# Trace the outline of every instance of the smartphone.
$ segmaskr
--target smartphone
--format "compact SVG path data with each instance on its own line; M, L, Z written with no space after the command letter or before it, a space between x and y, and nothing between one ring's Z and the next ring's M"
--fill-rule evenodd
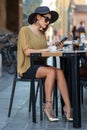
M68 38L66 35L61 41L55 43L55 45L57 45L61 43L62 42L66 41Z
M69 37L65 37L60 41L58 42L60 43L66 41L68 38Z

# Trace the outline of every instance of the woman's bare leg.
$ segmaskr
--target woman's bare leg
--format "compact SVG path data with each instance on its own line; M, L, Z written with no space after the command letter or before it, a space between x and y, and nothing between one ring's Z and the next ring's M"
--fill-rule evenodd
M54 116L54 114L52 104L52 93L54 85L56 73L55 69L52 67L40 67L37 72L36 75L36 77L40 78L42 78L40 77L45 78L45 95L46 101L44 111L50 121L58 121L59 119Z
M36 75L36 77L40 78L38 77L44 77L45 79L45 95L46 101L44 111L50 121L58 121L59 119L54 116L54 114L52 104L52 93L54 85L54 84L56 77L56 70L52 67L40 67L37 72Z
M49 107L53 105L51 104L52 98L52 93L54 85L56 73L55 69L54 69L51 67L40 67L37 72L36 75L37 78L45 78L45 94L46 98L45 96L46 100L47 103L46 104L46 107Z
M47 79L45 81L45 90L46 102L47 100L46 104L46 108L52 107L51 100L52 102L52 93L54 85L55 79L57 79L58 88L61 94L61 95L63 98L65 104L64 108L66 111L68 115L67 115L69 118L71 111L71 106L69 98L68 90L64 75L62 70L61 69L57 69L53 67L40 67L37 72L36 75L37 78L43 78Z
M57 80L58 88L60 92L65 104L64 109L66 110L68 118L70 116L71 112L71 106L69 96L68 90L65 78L62 70L58 69L60 70L57 70Z

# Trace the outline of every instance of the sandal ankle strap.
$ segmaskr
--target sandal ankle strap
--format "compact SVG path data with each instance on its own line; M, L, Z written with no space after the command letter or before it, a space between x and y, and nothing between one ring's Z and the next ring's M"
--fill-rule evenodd
M46 104L48 101L48 103L52 103L52 101L46 100Z

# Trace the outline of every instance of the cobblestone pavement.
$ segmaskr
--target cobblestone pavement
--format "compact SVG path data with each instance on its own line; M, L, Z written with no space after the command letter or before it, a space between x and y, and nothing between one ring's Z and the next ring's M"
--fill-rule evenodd
M59 104L59 116L60 120L58 122L50 123L44 115L44 117L43 121L40 121L39 114L39 101L38 99L37 106L37 123L32 123L32 118L31 113L28 112L28 108L29 94L29 83L23 83L19 82L17 83L15 95L13 105L11 116L9 119L7 115L8 113L8 109L10 97L12 87L13 75L9 75L7 72L3 71L2 73L2 77L0 77L0 130L77 130L73 128L73 123L71 122L67 122L63 117L62 119L60 108L61 110L60 103ZM87 90L84 89L84 102L82 106L82 128L81 126L80 130L87 130Z

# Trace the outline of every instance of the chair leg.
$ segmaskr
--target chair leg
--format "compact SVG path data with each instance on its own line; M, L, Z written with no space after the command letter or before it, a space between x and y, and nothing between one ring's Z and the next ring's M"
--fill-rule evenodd
M43 114L42 114L44 112L42 111L42 81L40 80L38 81L38 84L37 84L36 94L35 94L35 107L36 107L37 96L38 96L38 90L40 88L40 120L43 120ZM32 88L30 88L29 112L31 111L31 103L34 103L32 102L32 90L31 90ZM36 108L35 108L35 111L32 111L36 113ZM34 120L34 123L36 119ZM35 86L35 85L34 85ZM36 118L36 117L35 118Z
M35 124L36 122L36 105L35 92L35 88L34 79L31 79L31 97L32 101L31 99L32 105L32 120Z
M42 105L43 99L43 87L41 79L40 81L40 120L43 120L43 103Z
M44 86L45 79L42 79L42 83L43 85L42 89L43 93L43 103L46 103L45 92L45 84Z
M8 113L8 117L10 117L12 108L13 100L15 91L16 83L16 79L14 78L12 90L11 95L9 107Z
M53 98L53 109L55 104L56 110L55 108L56 114L57 117L58 115L58 95L57 90L57 86L54 87Z
M64 102L62 96L60 97L61 103L61 109L62 117L64 114L63 108L64 106Z
M31 104L32 102L31 102L31 94L33 94L31 93L31 87L30 87L30 94L29 93L30 97L29 97L29 112L31 112ZM30 85L31 86L31 85Z
M31 112L31 93L32 95L31 90L31 86L30 89L30 93L29 106L29 112ZM36 101L37 99L38 91L39 87L39 83L38 81L36 92Z
M81 102L83 105L83 85L81 83L81 87L80 85L81 89L80 93L81 91Z

